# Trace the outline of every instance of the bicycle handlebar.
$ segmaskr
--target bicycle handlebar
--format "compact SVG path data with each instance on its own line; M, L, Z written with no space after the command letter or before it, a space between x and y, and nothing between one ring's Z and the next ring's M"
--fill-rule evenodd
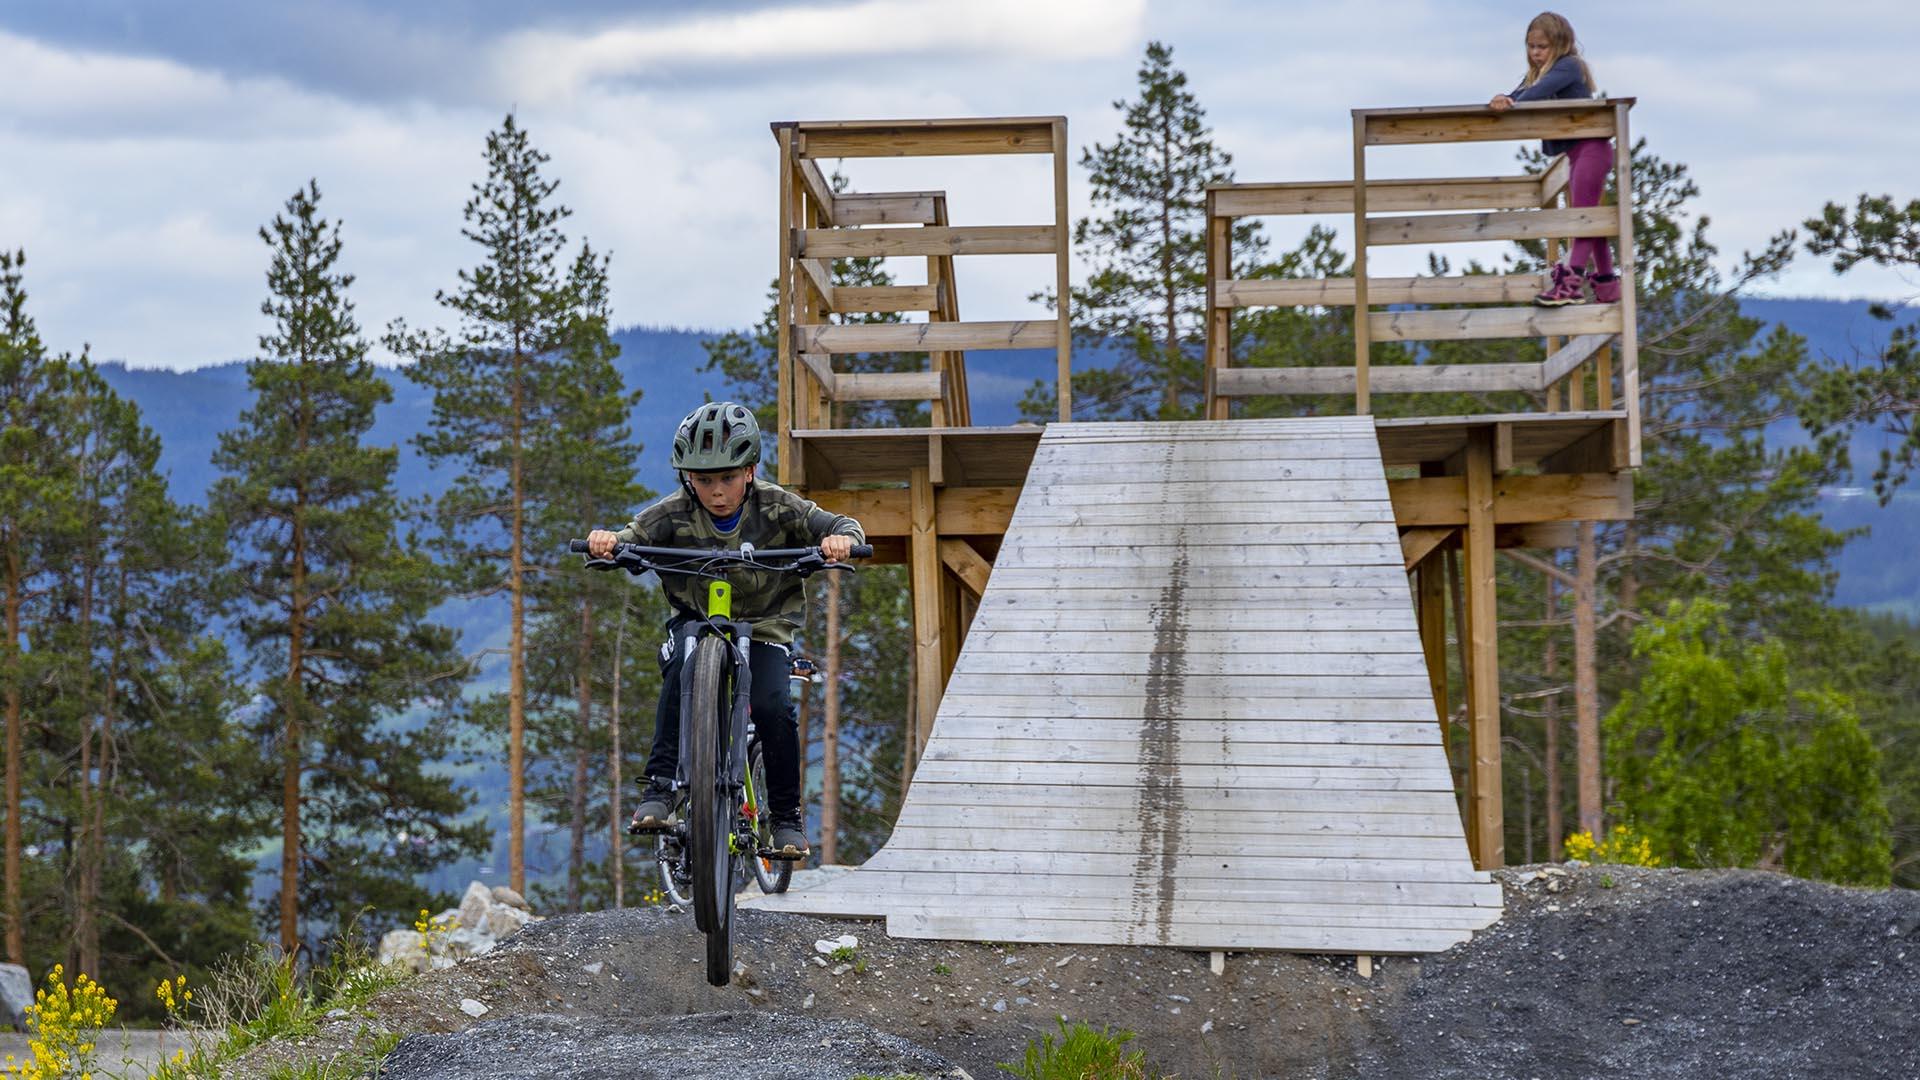
M849 568L846 564L827 561L819 547L783 549L706 549L653 547L617 542L606 560L596 561L624 566L637 572L647 569L668 573L704 573L681 564L697 563L706 568L718 563L730 563L767 569L799 571L805 573L828 568ZM856 559L870 558L874 553L871 545L859 544L852 547L848 557ZM567 550L574 553L589 554L588 541L581 539L570 539ZM795 560L794 566L768 566L763 560ZM676 565L660 566L659 562L670 562Z

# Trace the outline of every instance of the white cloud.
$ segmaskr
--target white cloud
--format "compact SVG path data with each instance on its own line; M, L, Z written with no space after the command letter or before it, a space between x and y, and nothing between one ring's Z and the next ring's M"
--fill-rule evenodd
M876 58L994 56L1000 58L1083 58L1128 52L1137 45L1146 0L972 0L961 7L941 0L865 0L848 5L799 5L700 17L662 25L638 21L581 33L529 29L504 36L493 49L493 63L502 85L515 95L541 101L561 100L598 81L661 76L692 69L762 65L805 70L810 81L831 74L819 65Z

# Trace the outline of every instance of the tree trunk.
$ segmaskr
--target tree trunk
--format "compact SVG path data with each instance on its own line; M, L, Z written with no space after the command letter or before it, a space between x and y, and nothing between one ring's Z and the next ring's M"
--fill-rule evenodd
M524 860L524 794L525 602L523 573L524 513L524 468L522 440L525 402L524 369L528 361L516 337L515 374L512 381L510 463L509 591L511 598L509 664L509 885L516 892L526 895Z
M77 803L78 837L71 869L73 896L73 923L71 931L72 963L75 971L99 972L90 959L98 954L97 899L90 891L96 876L90 863L96 850L91 831L96 818L94 802L99 796L95 782L97 721L93 639L98 547L91 537L83 542L80 606L81 646L78 656L80 692L78 799ZM86 491L87 477L82 476L82 491ZM95 505L94 498L88 498L84 505Z
M302 839L300 824L300 781L303 762L303 716L305 704L304 651L308 600L305 589L307 572L304 510L306 503L304 486L296 489L292 528L291 595L289 609L289 657L285 699L282 766L282 816L283 846L279 913L281 950L291 960L298 946L298 894ZM305 444L305 419L303 415L300 445Z
M567 911L574 913L581 911L586 829L586 801L588 778L588 757L590 748L592 699L593 607L591 600L583 600L581 611L581 631L577 654L577 718L570 806L571 818Z
M841 583L838 574L828 574L826 585L826 646L824 662L825 685L823 711L823 777L821 823L821 865L832 865L838 861L838 837L840 817L841 783L839 754L840 666L840 623ZM909 754L911 754L912 731L909 727Z
M1596 666L1596 558L1594 524L1583 522L1578 525L1574 625L1574 650L1576 717L1576 772L1579 827L1597 841L1603 837L1601 785L1601 753Z
M1559 741L1561 717L1560 696L1556 693L1545 698L1544 745L1544 758L1547 846L1547 861L1558 862L1563 859L1562 842L1564 827L1562 811L1562 782ZM1545 581L1545 605L1544 620L1547 624L1543 663L1545 680L1550 689L1558 678L1558 629L1553 626L1558 610L1557 596L1558 582L1549 576Z
M1164 292L1164 344L1166 369L1166 382L1161 418L1167 420L1176 419L1180 414L1180 346L1177 321L1178 303L1178 284L1175 279L1174 232L1172 217L1172 204L1174 197L1172 173L1176 152L1169 113L1162 113L1162 147L1160 204L1161 260L1162 285Z
M19 669L24 582L18 550L10 546L7 555L7 591L5 601L6 639L4 647L10 668L6 688L5 717L6 728L4 868L5 946L8 963L25 964L24 921L22 894L22 814L23 674Z
M623 645L628 616L627 595L623 592L612 658L612 679L609 723L610 745L610 871L614 908L624 908L624 851L625 841L622 818L622 787L623 779L621 695L623 670Z

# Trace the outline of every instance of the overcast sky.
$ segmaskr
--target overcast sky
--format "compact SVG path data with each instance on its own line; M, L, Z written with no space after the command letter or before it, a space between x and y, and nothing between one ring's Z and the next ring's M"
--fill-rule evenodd
M1148 40L1168 42L1244 181L1346 178L1351 172L1349 108L1479 101L1516 81L1531 4L1114 0L762 0L517 2L217 0L169 5L132 0L4 0L0 8L0 247L26 249L31 308L49 345L143 366L191 367L254 354L267 253L256 232L310 176L321 184L324 212L344 222L345 262L362 322L375 337L391 318L441 325L433 298L476 253L459 235L461 205L480 172L483 137L511 109L551 158L572 237L612 252L614 314L618 323L732 328L758 317L775 261L773 120L1066 114L1075 146L1110 139ZM1912 1L1616 3L1567 7L1605 92L1639 98L1632 122L1658 155L1690 165L1716 240L1729 258L1837 200L1865 191L1920 198L1919 13ZM946 187L956 224L1045 222L1051 190L1040 158L848 163L855 189ZM963 309L972 318L1018 317L1029 291L1052 282L1043 262L1014 258L960 266ZM1368 159L1375 175L1512 172L1510 146L1376 149ZM1805 255L1769 294L1912 298L1920 282L1866 266L1842 278ZM1075 214L1086 211L1085 175L1073 169Z

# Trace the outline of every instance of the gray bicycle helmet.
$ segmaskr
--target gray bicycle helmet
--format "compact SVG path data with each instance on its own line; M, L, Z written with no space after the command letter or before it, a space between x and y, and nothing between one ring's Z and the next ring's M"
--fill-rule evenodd
M745 467L757 463L761 456L760 428L751 411L734 402L710 402L693 411L682 420L675 434L671 465L676 470L703 471L720 471Z

